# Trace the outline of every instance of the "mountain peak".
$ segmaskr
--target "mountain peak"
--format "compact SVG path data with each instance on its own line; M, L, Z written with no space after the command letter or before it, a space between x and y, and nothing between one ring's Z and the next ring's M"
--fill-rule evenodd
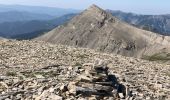
M162 37L156 34L146 31L137 28L126 23L121 21L115 17L95 5L90 6L90 7L80 14L76 16L69 22L61 27L57 27L57 28L37 38L36 40L39 40L54 43L65 45L94 49L98 50L102 52L121 54L125 56L140 57L144 55L157 53L160 49L159 47L170 47L170 46L166 46L169 42L165 39L166 43L166 45L164 44L162 42ZM153 42L153 39L156 37L158 39ZM157 47L158 45L158 48L154 48L154 53L152 47Z
M106 11L94 4L92 5L83 12L85 14L82 16L85 16L89 19L93 17L94 18L96 18L100 20L106 19L106 17L109 18L107 17L112 17L114 16L110 16L109 13L106 12ZM90 18L90 16L91 16L91 17Z
M100 7L94 4L93 4L88 8L93 8L102 9Z
M94 4L90 6L87 10L98 11L105 11L103 9Z

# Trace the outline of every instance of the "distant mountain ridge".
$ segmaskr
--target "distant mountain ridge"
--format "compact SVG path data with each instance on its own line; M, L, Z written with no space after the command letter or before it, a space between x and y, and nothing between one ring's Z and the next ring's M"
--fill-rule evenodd
M34 38L39 35L45 33L43 32L47 32L51 30L59 25L63 24L70 20L72 17L76 15L77 14L67 14L69 15L65 15L54 19L48 20L38 20L24 21L8 22L0 23L0 36L7 38L18 39L29 39Z
M72 13L76 13L80 12L80 10L70 9L59 8L51 7L47 7L35 6L21 5L0 5L0 12L7 12L12 11L27 12L39 14L45 14L53 16L58 17L68 14Z
M48 20L56 18L57 17L45 14L40 14L27 12L15 11L10 11L6 12L0 12L0 23L7 22L23 21L40 20Z
M106 11L112 13L113 16L115 16L123 21L124 21L139 28L154 32L164 35L170 35L170 14L162 15L142 15L131 13L127 13L120 11L108 10Z
M65 25L62 25L43 35L35 39L36 40L44 41L53 43L58 44L80 47L86 48L95 49L102 52L114 53L124 55L124 56L141 57L145 55L151 55L160 52L169 52L170 48L170 37L160 35L156 33L151 32L139 29L122 21L117 18L112 16L112 14L107 12L95 5L93 5L75 17Z
M50 7L31 6L17 5L0 5L0 36L7 38L22 39L27 39L34 38L34 36L37 36L54 28L59 25L63 24L63 23L67 22L67 20L71 19L75 12L79 12L79 10L70 9L66 9Z

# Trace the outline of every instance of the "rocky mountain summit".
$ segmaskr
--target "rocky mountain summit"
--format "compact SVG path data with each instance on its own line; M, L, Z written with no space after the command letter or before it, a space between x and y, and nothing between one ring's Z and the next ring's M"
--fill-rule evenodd
M170 100L170 65L162 64L158 64L155 62L150 62L143 60L135 58L125 57L118 55L97 52L94 50L58 45L43 42L33 41L24 41L4 40L0 40L0 100Z
M121 21L115 17L95 5L92 5L87 9L80 14L74 17L71 21L64 25L60 26L49 32L35 39L36 40L40 40L52 43L59 44L68 45L77 47L81 47L93 49L104 52L120 54L126 56L138 57L142 57L146 55L153 55L160 52L168 52L169 54L170 46L170 38L167 36L158 35L158 34L147 31L142 30Z

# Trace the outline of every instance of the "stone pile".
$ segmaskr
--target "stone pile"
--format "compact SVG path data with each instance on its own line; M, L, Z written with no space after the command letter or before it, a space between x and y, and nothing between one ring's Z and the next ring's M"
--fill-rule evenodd
M127 94L126 87L122 84L119 83L117 79L114 75L108 73L108 67L103 65L95 66L91 66L91 67L88 65L83 66L86 67L87 67L85 71L82 75L78 76L78 77L76 80L78 81L69 83L68 88L69 92L73 94L74 95L78 95L82 97L87 97L92 98L92 97L96 99L113 99L117 98L125 99L126 96L130 96L130 94Z

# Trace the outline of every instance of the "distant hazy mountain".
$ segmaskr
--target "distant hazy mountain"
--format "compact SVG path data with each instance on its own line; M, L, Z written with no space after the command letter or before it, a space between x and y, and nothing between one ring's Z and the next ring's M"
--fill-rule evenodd
M170 35L170 15L140 15L132 13L127 13L119 11L117 11L107 10L107 11L112 13L113 16L115 16L123 21L124 21L137 27L147 30L151 31L164 35Z
M27 12L15 11L9 11L7 12L0 12L0 23L4 22L8 22L23 21L38 20L49 20L55 18L55 17L50 15L44 14L39 14Z
M16 11L27 12L39 14L45 14L57 17L58 16L62 16L66 14L75 13L81 12L79 10L69 9L56 8L52 7L48 7L34 6L17 5L0 5L0 12Z
M37 36L54 28L58 26L59 25L63 24L69 20L74 16L76 15L74 14L67 14L69 15L65 15L61 17L56 18L51 20L45 21L40 20L24 21L8 22L0 23L0 36L8 38L21 39L28 39L33 38Z

